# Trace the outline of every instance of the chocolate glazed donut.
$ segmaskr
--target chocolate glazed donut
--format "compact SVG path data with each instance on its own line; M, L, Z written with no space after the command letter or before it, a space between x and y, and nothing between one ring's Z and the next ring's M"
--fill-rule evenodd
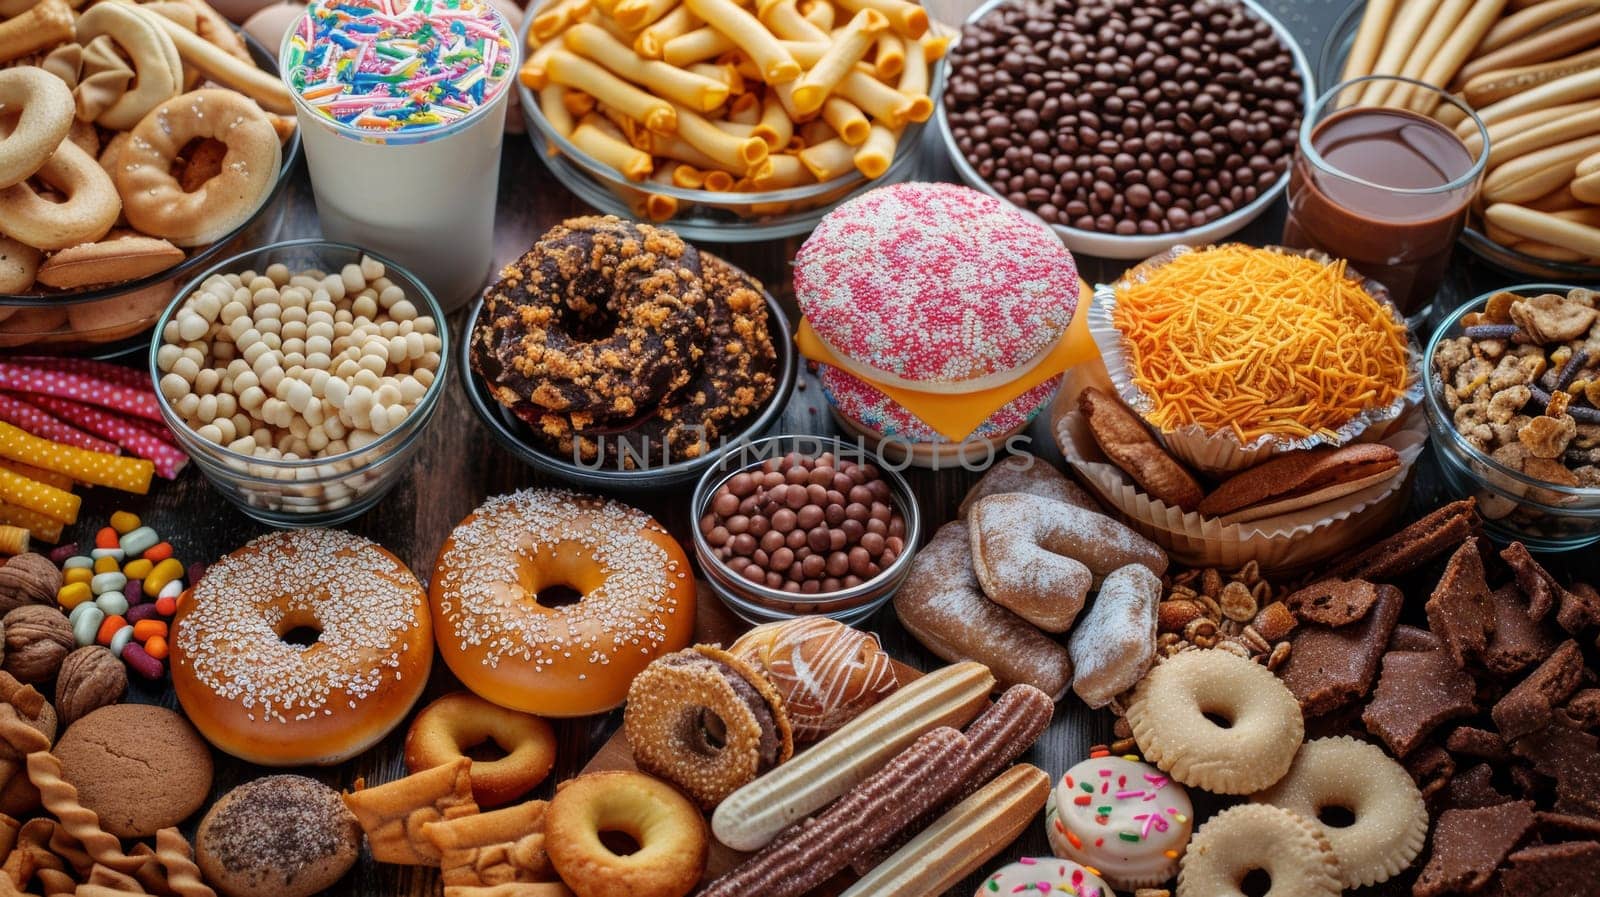
M473 365L499 401L539 432L552 437L634 418L644 410L670 400L691 381L708 332L699 253L672 232L607 216L571 219L550 230L527 253L502 271L500 281L486 293L483 322L474 334Z

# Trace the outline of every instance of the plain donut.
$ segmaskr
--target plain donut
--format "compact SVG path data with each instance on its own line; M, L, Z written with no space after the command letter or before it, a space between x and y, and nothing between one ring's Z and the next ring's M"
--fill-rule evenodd
M41 197L26 180L0 191L0 231L26 244L42 250L60 249L101 239L115 223L123 205L110 178L95 159L70 140L63 140L45 164L36 174L37 178L67 196L64 202L53 202Z
M21 108L20 116L11 133L0 140L0 189L20 183L41 169L69 133L73 121L74 105L71 92L62 81L40 68L25 66L0 71L0 107L9 110Z
M132 138L117 151L116 188L122 195L128 221L141 232L167 239L180 246L211 244L248 220L269 194L281 166L281 148L276 131L259 106L232 90L202 89L172 99L152 110L132 132ZM219 139L229 147L220 172L191 192L184 192L170 170L174 160L191 141L203 138Z
M79 17L76 27L77 42L86 46L96 38L107 34L131 61L135 76L128 90L95 118L96 123L111 130L125 130L135 127L152 108L181 93L183 81L182 63L175 46L164 30L156 24L154 14L127 3L100 3L91 7Z

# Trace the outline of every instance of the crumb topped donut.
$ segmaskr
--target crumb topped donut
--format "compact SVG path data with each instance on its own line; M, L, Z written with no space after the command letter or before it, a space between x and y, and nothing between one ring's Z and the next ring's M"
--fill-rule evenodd
M401 722L423 690L431 667L433 636L424 593L412 572L389 552L369 540L335 529L270 532L211 566L204 577L182 596L172 627L172 677L177 696L189 718L213 746L249 762L277 766L338 763L369 748Z
M308 897L329 888L353 866L362 843L359 825L336 791L310 778L294 775L274 775L248 782L225 794L206 814L195 833L196 861L205 879L227 897Z
M441 657L468 689L499 705L546 716L579 716L608 710L624 700L630 681L655 658L688 645L694 626L694 583L687 557L672 536L648 515L623 503L567 491L531 489L489 499L455 528L441 550L431 581L430 597ZM561 586L581 595L577 602L552 606L540 593Z

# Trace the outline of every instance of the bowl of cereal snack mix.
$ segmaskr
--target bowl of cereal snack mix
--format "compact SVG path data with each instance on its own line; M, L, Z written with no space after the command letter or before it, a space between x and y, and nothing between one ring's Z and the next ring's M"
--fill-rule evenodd
M1600 541L1600 307L1600 291L1550 284L1529 284L1480 296L1455 311L1441 326L1428 345L1425 358L1426 406L1432 436L1447 486L1460 496L1475 495L1489 534L1503 540L1520 540L1538 550L1570 550Z

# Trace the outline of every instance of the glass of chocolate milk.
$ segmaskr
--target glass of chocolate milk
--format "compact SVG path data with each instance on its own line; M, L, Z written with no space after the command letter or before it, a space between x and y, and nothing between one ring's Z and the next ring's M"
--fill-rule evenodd
M1463 102L1423 82L1392 76L1368 76L1339 84L1320 96L1303 120L1288 190L1289 212L1282 242L1289 247L1313 249L1348 260L1354 270L1387 286L1398 309L1415 325L1425 317L1447 270L1452 250L1480 186L1487 158L1488 136L1482 121ZM1454 129L1433 116L1460 122Z

